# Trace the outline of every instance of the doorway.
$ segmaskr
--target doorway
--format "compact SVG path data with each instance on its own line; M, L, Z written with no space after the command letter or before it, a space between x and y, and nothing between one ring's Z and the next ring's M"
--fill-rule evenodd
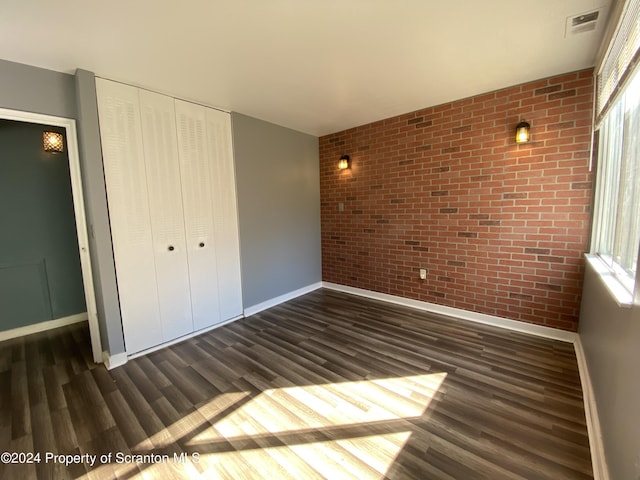
M14 131L17 136L27 138L33 152L32 142L38 142L35 152L24 165L14 161L10 166L16 179L15 186L4 179L10 200L16 198L13 205L4 205L4 215L8 225L14 227L15 232L5 232L4 242L12 245L17 253L8 261L0 262L0 282L5 282L5 308L15 311L9 328L18 327L24 334L43 329L37 324L47 319L51 329L56 326L57 319L74 321L74 315L65 316L85 304L90 331L93 360L97 363L102 361L102 354L86 224L75 121L71 119L4 109L0 109L0 120L3 128ZM64 154L45 153L41 135L45 131L63 134ZM53 195L51 205L45 205L46 212L38 211L38 205L46 203L46 195ZM19 218L21 210L31 213L31 219ZM49 244L46 238L37 238L50 235ZM69 212L72 203L73 214Z

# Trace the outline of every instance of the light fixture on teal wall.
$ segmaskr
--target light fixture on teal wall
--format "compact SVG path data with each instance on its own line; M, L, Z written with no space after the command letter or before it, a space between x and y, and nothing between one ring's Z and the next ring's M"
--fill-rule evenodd
M345 154L340 157L338 165L339 169L343 170L349 168L350 164L350 156Z
M64 150L64 142L63 135L57 132L45 131L43 134L43 146L45 151L51 153L62 153Z
M530 124L525 121L521 121L516 127L516 143L520 144L521 143L526 143L530 141Z

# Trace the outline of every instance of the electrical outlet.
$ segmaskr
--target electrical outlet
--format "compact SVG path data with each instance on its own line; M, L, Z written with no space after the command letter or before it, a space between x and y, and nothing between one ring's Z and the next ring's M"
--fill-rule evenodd
M420 279L425 280L427 275L427 270L423 268L421 268L419 272Z

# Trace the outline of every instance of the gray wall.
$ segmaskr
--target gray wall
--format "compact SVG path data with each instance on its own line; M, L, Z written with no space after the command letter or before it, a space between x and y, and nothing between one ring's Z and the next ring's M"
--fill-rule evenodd
M86 312L74 213L74 209L67 151L56 154L44 152L42 142L43 132L48 130L64 133L64 128L7 120L0 120L0 246L0 330L6 330Z
M105 186L96 96L95 77L93 73L85 70L77 69L75 77L75 89L77 97L77 125L83 189L97 309L100 329L102 348L111 355L125 352L125 348L118 297L114 262Z
M17 110L75 119L79 137L80 158L91 252L102 347L112 355L124 352L124 343L117 296L115 288L115 280L102 165L99 134L97 128L97 111L93 73L79 70L75 76L7 61L0 59L0 107Z
M319 184L319 154L317 137L295 131L240 114L233 113L232 120L238 194L239 224L244 308L247 308L321 281L320 199Z
M67 118L75 118L76 109L75 104L75 92L73 76L7 61L0 59L0 107L14 110L31 112ZM28 261L32 266L32 271L13 272L15 281L22 281L26 284L31 284L37 277L42 278L47 276L46 266L39 265ZM55 307L56 312L48 312L52 316L56 316L75 309L61 308ZM43 300L53 300L50 292L41 292Z
M76 118L74 76L4 60L0 60L0 107L16 110L68 118Z
M321 281L320 211L318 141L315 137L239 114L232 114L237 177L244 307L249 307ZM0 107L76 119L79 137L80 157L97 303L103 349L114 355L125 351L117 296L101 157L94 79L92 72L78 70L74 76L0 60Z
M596 400L598 414L601 425L606 457L611 479L640 479L640 307L624 308L619 307L592 267L587 263L582 299L579 333L585 354Z

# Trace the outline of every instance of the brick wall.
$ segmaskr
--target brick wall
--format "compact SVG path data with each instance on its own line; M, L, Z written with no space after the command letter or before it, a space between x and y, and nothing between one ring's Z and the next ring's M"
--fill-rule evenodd
M321 137L320 148L323 281L341 284L572 331L577 329L584 261L590 225L591 176L589 168L593 81L591 68L421 110ZM515 145L515 126L522 118L532 124L532 142ZM336 165L341 154L351 155L352 169L340 172ZM419 280L419 268L427 268L427 280Z

